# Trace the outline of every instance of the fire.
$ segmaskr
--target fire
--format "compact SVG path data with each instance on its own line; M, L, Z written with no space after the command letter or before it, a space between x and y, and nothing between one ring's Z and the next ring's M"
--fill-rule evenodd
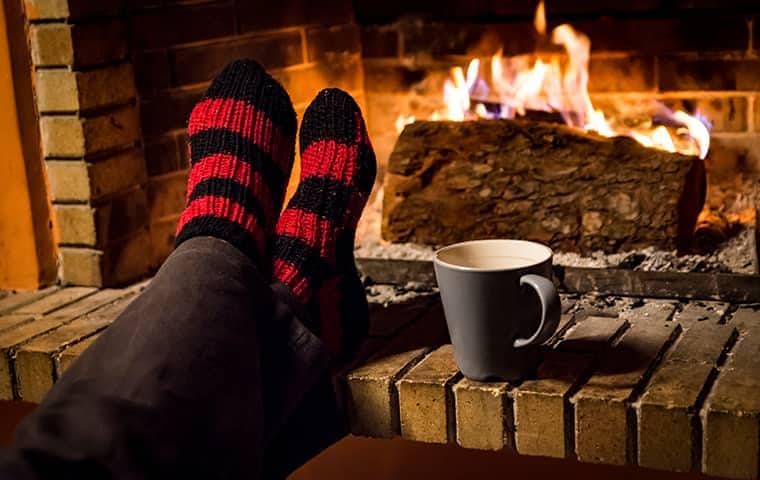
M537 32L542 35L546 34L546 23L545 8L544 1L540 0L540 1L536 9L534 20L534 26Z
M609 116L594 106L588 91L590 49L591 43L588 37L567 24L562 24L551 30L551 43L562 48L565 54L556 54L504 57L500 50L482 65L478 57L471 60L466 70L460 67L452 68L443 88L444 108L433 113L430 119L460 121L482 118L513 118L526 115L530 111L554 112L560 115L566 124L607 137L628 136L645 146L706 158L710 142L709 123L697 114L691 115L682 111L673 112L660 104L656 120L650 118L643 122L627 117L625 113ZM546 36L545 6L542 0L536 10L534 26L539 35ZM399 132L416 118L401 115L395 124Z

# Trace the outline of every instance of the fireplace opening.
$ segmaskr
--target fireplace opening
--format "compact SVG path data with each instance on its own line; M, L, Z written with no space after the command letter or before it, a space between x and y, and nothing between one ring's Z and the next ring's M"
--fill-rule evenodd
M747 162L752 146L737 149L737 140L755 128L754 105L743 113L742 82L713 80L724 73L713 69L733 67L752 50L751 39L716 39L713 44L696 38L710 11L671 12L630 6L630 11L575 10L564 2L540 2L501 23L482 16L472 23L457 16L415 15L398 18L392 24L375 9L366 15L386 19L366 27L365 37L380 44L392 36L398 43L364 62L371 127L389 161L371 207L361 222L358 255L369 257L430 259L436 246L476 238L517 237L540 241L555 248L560 265L639 269L757 273L757 162ZM755 23L739 11L717 10L728 22L752 32Z

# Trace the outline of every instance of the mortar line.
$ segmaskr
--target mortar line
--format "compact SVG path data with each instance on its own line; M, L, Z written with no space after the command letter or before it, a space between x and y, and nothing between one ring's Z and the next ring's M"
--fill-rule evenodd
M464 377L461 371L459 371L444 384L446 420L447 443L456 443L456 432L457 428L456 419L456 404L453 390L453 386L460 381Z
M554 334L553 338L549 341L548 346L554 348L562 341L569 330L575 326L580 322L579 316L577 311L573 311L572 313L568 312L567 314L571 315L571 319L561 328Z
M8 348L9 372L11 376L11 390L15 399L22 399L18 388L18 377L16 373L16 355L19 349L25 345L35 340L75 321L90 315L102 309L130 296L129 291L125 291L124 294L81 314L62 320L60 324L51 329L42 331ZM56 364L54 356L64 349L63 348L51 353L50 358L52 365L53 379L54 383L58 377L56 370ZM43 315L35 318L40 320L47 315ZM107 327L104 328L94 333L98 333Z
M141 51L156 50L161 48L165 48L172 52L219 45L241 41L257 39L265 39L290 34L304 30L308 24L302 24L278 29L255 30L237 34L233 32L232 34L189 42L178 44L173 44L162 47L154 47L143 49L137 49Z
M759 97L749 96L745 97L747 102L747 132L753 132L755 129L755 110L757 101Z
M748 36L747 53L749 56L753 56L754 32L754 25L755 17L751 16L747 20Z
M401 379L414 367L430 356L435 350L435 348L425 347L421 353L412 359L397 372L390 377L390 385L391 417L391 428L395 435L400 435L400 406L397 382Z
M564 420L563 424L565 452L565 458L577 459L576 449L575 426L575 408L571 399L588 381L591 377L597 366L601 355L597 352L592 355L592 360L587 367L570 387L563 401L563 410Z
M692 417L692 466L691 464L692 471L700 471L700 467L702 462L703 450L702 440L704 432L700 413L714 384L717 380L721 368L727 360L729 352L734 348L738 341L740 336L739 332L734 326L731 335L724 345L720 355L715 363L712 367L704 384L698 393L696 401L688 410Z
M60 290L62 288L58 285L54 285L42 290L44 293L39 296L30 295L27 299L18 304L6 309L0 310L0 315L13 314L17 310L26 306L32 303L42 299Z
M137 97L133 96L126 100L98 106L97 107L84 110L80 109L72 110L61 110L40 112L40 120L44 118L59 117L69 117L85 121L92 118L118 112L133 107L137 107Z
M568 389L563 399L563 408L564 422L563 427L565 451L565 458L577 459L576 447L575 428L576 421L575 416L575 408L572 399L588 381L592 376L598 365L603 354L611 349L619 340L632 326L627 320L623 320L623 322L616 332L609 337L604 348L602 348L595 352L587 353L592 359L589 363L587 369L583 371Z
M719 321L718 320L718 324L725 325L729 324L733 318L736 311L740 308L741 304L730 304Z
M91 292L79 297L60 304L54 308L40 315L40 317L49 316L55 316L55 312L73 304L86 299L91 296L95 295L99 290L95 287ZM61 291L65 291L68 287L64 287ZM76 286L70 286L75 287Z
M509 383L506 391L502 397L502 406L503 416L502 420L504 436L503 437L503 444L516 451L516 426L514 412L514 400L513 395L515 389L519 387L519 383L513 384Z
M668 339L661 347L658 353L647 368L643 373L641 378L633 388L631 393L624 403L626 411L626 460L628 464L638 465L638 423L637 412L635 406L636 402L640 399L654 374L663 364L663 358L670 353L671 349L677 342L681 338L684 331L682 327L679 323L675 323L673 331ZM666 321L672 320L675 310Z

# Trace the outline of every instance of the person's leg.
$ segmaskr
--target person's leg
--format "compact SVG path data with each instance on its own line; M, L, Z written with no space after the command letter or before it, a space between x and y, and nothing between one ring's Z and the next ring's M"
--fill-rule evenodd
M255 456L262 448L262 407L256 319L272 317L273 301L264 281L250 260L229 244L219 240L199 238L177 249L150 285L61 378L34 414L22 424L14 447L27 467L40 476L97 475L133 478L181 473L256 473L260 459ZM251 447L250 463L240 461L241 440Z
M307 115L302 148L306 168L298 191L286 218L301 217L305 231L282 222L276 249L280 270L272 287L260 272L266 253L266 236L273 228L282 191L271 181L288 161L276 127L264 119L278 118L270 103L281 89L259 67L243 62L224 70L190 118L191 169L187 205L178 229L178 247L148 288L64 375L34 415L22 425L15 448L0 466L0 473L32 478L46 477L45 472L66 477L95 475L141 478L163 475L247 478L258 474L264 453L266 475L285 475L344 434L345 424L327 370L328 359L322 342L311 333L322 334L336 356L352 350L366 329L367 307L352 255L354 229L374 179L374 158L358 108L346 93L335 91L322 92L310 109L327 122L323 130ZM329 147L307 150L312 140ZM246 87L263 81L264 89ZM304 309L318 315L312 322ZM352 125L354 136L343 128Z
M321 338L332 354L333 366L349 358L366 334L368 323L368 310L364 289L356 269L353 255L355 230L375 179L376 169L375 157L359 107L350 95L336 88L321 91L305 112L300 131L301 157L301 176L299 186L277 223L273 261L274 276L284 284L310 313L306 326ZM306 461L342 437L347 432L346 417L336 397L330 375L326 374L310 391L267 448L264 461L264 471L267 478L284 478Z
M307 326L320 337L337 360L344 360L350 356L366 334L368 325L368 309L364 289L356 269L353 252L356 228L374 183L376 174L376 160L360 109L352 97L339 89L327 89L320 92L305 112L300 131L301 171L300 184L277 222L273 263L274 276L290 288L294 294L309 310L313 323Z
M345 436L348 432L348 427L346 414L337 401L333 384L329 375L324 375L310 390L294 412L288 418L286 422L278 431L276 436L266 446L263 461L263 477L272 480L286 478L305 463L325 449Z
M320 342L297 321L299 305L285 290L273 293L268 276L261 274L266 234L274 228L284 185L292 157L286 136L295 133L295 119L285 93L260 67L249 62L236 62L220 75L191 115L189 126L192 164L188 186L188 204L178 228L178 246L148 287L58 381L36 412L22 423L14 447L0 465L0 474L21 478L84 477L150 478L164 476L251 478L259 474L263 448L326 367L328 358Z

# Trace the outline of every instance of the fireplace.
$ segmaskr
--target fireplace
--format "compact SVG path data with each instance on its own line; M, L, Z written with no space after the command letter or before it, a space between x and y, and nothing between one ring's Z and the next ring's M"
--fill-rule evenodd
M383 200L377 199L374 215L386 240L437 245L474 238L512 236L546 242L563 252L581 252L560 257L560 263L631 268L756 272L757 160L753 153L755 109L751 99L743 97L751 71L760 72L760 65L751 61L755 25L749 5L720 9L706 4L663 7L641 1L614 7L566 2L520 2L519 6L464 6L449 1L444 8L410 14L406 7L375 7L357 11L365 34L378 47L365 52L365 80L372 133L378 149L390 156ZM533 120L566 124L604 138L625 136L649 149L648 159L658 155L650 149L693 155L707 171L706 193L689 189L688 182L672 184L651 165L640 170L638 194L631 197L615 184L617 176L632 180L626 168L638 169L624 148L613 149L618 158L609 163L597 161L597 173L585 174L562 161L573 149L545 149L518 123L497 127L493 118L519 118L533 126ZM533 155L548 183L561 182L562 196L547 198L554 190L536 192L535 178L513 171L524 161L486 152L495 146ZM674 214L666 228L643 211L661 219L663 215L641 203L671 204L671 212L685 200L699 203L704 193L706 198L696 211ZM379 239L376 248L362 248L365 255L430 258L431 251L383 246ZM636 228L672 232L670 240L636 239ZM451 131L439 137L435 121L476 122L483 127L450 126ZM600 198L590 203L572 177L579 175ZM529 138L530 147L506 139L515 128ZM592 245L583 238L600 230L608 237ZM628 226L620 225L618 218L636 217L639 206L643 215ZM412 122L418 123L413 132L396 135ZM600 202L614 206L607 220ZM364 233L371 240L378 224L367 227ZM556 141L559 131L541 131ZM707 42L699 32L716 31ZM629 252L611 260L605 253ZM671 192L676 198L658 198L661 192ZM556 170L571 167L566 177ZM664 159L657 164L676 168ZM654 189L646 189L654 174ZM496 165L503 173L489 173ZM595 183L606 175L610 180Z
M568 132L609 139L622 133L641 159L675 156L692 159L706 171L705 209L692 208L687 235L678 234L666 242L619 242L608 246L559 243L566 262L596 266L641 265L753 273L749 248L755 246L756 207L760 201L760 49L759 8L751 2L676 1L644 0L620 4L547 0L537 13L537 2L372 2L287 0L270 6L242 0L162 1L23 0L39 125L60 268L59 277L64 283L101 286L128 282L154 271L171 250L174 228L183 205L187 163L186 119L191 108L215 74L230 60L247 56L262 62L287 88L300 115L313 95L321 88L335 85L352 93L363 107L380 166L378 183L359 232L359 257L428 258L437 239L387 234L381 239L383 186L401 130L413 121L464 120L477 123L527 121ZM466 176L458 193L499 197L500 208L519 209L526 205L489 185L469 186ZM566 90L570 78L576 84L569 97L553 97L552 88ZM516 235L507 226L475 236ZM598 221L592 212L587 212L587 227ZM576 223L581 224L584 212L572 211ZM669 192L668 201L679 200L682 192ZM680 220L673 218L666 228L677 228Z

